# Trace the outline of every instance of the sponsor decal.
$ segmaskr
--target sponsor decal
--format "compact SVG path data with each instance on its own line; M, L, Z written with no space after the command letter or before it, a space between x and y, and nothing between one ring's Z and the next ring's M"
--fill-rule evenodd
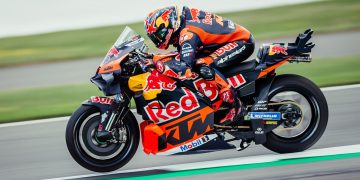
M228 27L231 29L235 29L235 24L230 20L228 20Z
M222 58L216 62L218 66L219 65L223 63L226 62L230 59L239 54L244 50L245 50L246 46L245 45L243 46L239 49L235 51L229 55L223 58Z
M187 144L180 146L181 153L182 152L184 152L195 148L198 147L207 142L210 141L210 137L206 135L193 141Z
M165 105L158 101L154 101L145 106L145 111L150 119L156 123L157 123L170 120L178 117L184 112L188 112L196 109L200 107L197 99L195 95L189 90L185 88L182 88L185 93L185 95L180 98L179 102L173 101L170 102Z
M258 101L254 106L254 110L257 111L267 111L268 110L268 106L267 101Z
M118 57L119 53L119 51L114 47L113 47L108 51L107 56L109 57L113 57L111 56L115 57Z
M286 55L288 55L287 50L287 48L285 47L273 45L270 45L269 50L270 48L269 53L270 56L277 54L281 54L279 53Z
M203 144L201 141L201 140L198 139L198 140L191 142L191 143L180 146L180 149L182 152L190 150L199 146Z
M278 122L276 121L264 121L264 124L269 125L277 125Z
M113 69L113 66L111 65L107 66L102 70L107 71Z
M200 22L198 17L200 14L199 10L195 8L191 8L190 10L193 22L194 21Z
M212 14L209 12L205 12L205 18L201 21L204 23L210 25L212 25Z
M172 91L176 88L175 81L170 78L165 76L161 74L157 71L152 71L152 73L148 75L146 82L146 87L145 85L144 91L156 90L160 90L159 89Z
M180 35L179 42L180 46L181 45L186 41L192 39L193 35L193 33L187 31L188 29L189 28L185 28L184 31L183 29Z
M234 42L230 42L232 43L229 43L225 45L222 47L221 47L215 51L215 54L219 56L223 55L224 53L233 49L239 46L238 45L238 44Z
M215 19L218 24L223 27L224 26L223 19L221 16L215 15Z
M194 52L194 50L190 44L189 43L185 43L182 45L181 52L182 54L187 53Z
M258 127L254 133L257 135L259 135L264 134L264 133L263 129L259 127L259 129Z
M165 66L163 62L161 61L157 61L156 63L156 67L157 71L160 71L158 72L163 73L165 69Z
M210 116L213 112L211 108L207 106L199 110L196 110L192 113L184 116L178 119L163 123L160 128L165 130L165 135L158 139L158 147L159 151L164 151L178 147L184 144L184 143L188 143L193 141L203 136L203 134L212 130L213 128L213 116Z
M106 97L93 96L89 99L91 99L91 102L95 103L108 104L109 104L109 105L113 103L113 99Z
M192 55L194 53L184 53L183 56L184 58Z
M228 83L235 88L237 88L246 83L246 81L242 74L238 74L229 78L227 78Z
M171 12L171 10L169 9L164 12L163 13L161 16L161 17L163 21L168 21L169 16Z
M281 113L279 112L249 112L249 114L248 114L251 120L252 119L256 119L271 120L280 120L281 118Z
M216 87L214 87L209 83L205 80L201 78L193 82L197 90L202 93L206 96L212 101L214 101L218 96L218 91Z
M218 135L216 134L209 134L198 138L191 142L185 144L172 149L168 150L164 152L160 152L156 154L158 155L168 155L183 152L185 152L195 148L203 145L218 137ZM201 144L195 144L199 142L198 140L200 140ZM194 142L194 144L193 144L191 143Z
M165 75L169 77L175 78L181 80L181 81L186 80L192 80L198 78L199 75L197 73L193 72L191 72L191 76L190 77L186 77L181 75L181 72L176 73L176 72L169 68L165 68L167 69L162 73Z

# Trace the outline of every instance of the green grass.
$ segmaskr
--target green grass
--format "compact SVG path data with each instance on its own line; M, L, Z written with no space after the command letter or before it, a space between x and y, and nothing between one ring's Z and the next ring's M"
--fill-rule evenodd
M92 83L87 85L65 86L45 88L40 88L23 90L9 91L0 91L0 123L24 120L43 118L69 115L85 100L94 95L101 95L101 93ZM322 86L349 84L360 83L360 72L358 69L360 66L360 56L353 57L348 57L332 59L325 59L315 60L311 63L307 64L288 64L284 65L277 70L278 73L289 73L302 75L314 81L317 85Z
M334 0L332 1L322 1L305 4L246 11L220 14L223 16L233 20L237 23L241 24L249 29L257 39L272 38L287 36L295 36L307 28L310 27L314 29L316 33L360 29L360 0ZM124 26L122 25L59 32L28 36L4 38L0 39L0 67L13 65L78 59L92 57L104 56L117 37ZM143 23L128 24L137 32L144 36ZM148 40L146 44L151 45Z
M298 74L306 77L312 80L318 85L322 87L327 86L350 84L360 83L360 73L359 69L360 65L360 56L353 56L351 57L343 57L332 59L316 59L312 61L314 62L308 63L287 63L281 67L276 70L277 74Z
M22 90L0 92L0 123L23 120L44 118L69 115L85 100L94 95L100 95L101 92L97 90L96 86L88 84L90 85L63 86L46 88L38 88Z

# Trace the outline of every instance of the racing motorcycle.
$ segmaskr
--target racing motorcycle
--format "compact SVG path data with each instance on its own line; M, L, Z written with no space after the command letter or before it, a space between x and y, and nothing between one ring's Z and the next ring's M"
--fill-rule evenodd
M207 143L222 142L237 150L242 150L248 147L251 143L260 144L276 153L289 153L303 151L309 148L318 141L324 132L328 121L328 108L326 100L320 89L308 79L299 75L289 74L277 75L274 70L286 62L311 62L310 54L314 44L308 42L312 35L313 31L309 29L299 35L294 43L282 43L264 44L259 50L256 59L243 62L239 62L227 67L212 67L223 75L230 84L236 89L238 97L245 106L245 115L235 119L231 125L222 125L218 123L228 112L229 107L225 106L220 98L218 89L210 84L195 72L191 73L193 78L183 79L166 65L181 65L178 52L174 52L153 58L154 64L147 63L147 48L142 37L138 35L130 28L126 27L109 51L98 68L95 75L91 80L105 95L104 97L94 96L85 101L81 105L71 116L66 129L66 141L68 149L73 158L82 166L90 170L98 172L106 172L115 170L125 165L134 155L141 139L143 149L146 154L165 155L180 153L190 153L201 151L202 146ZM136 109L130 109L132 98L136 105ZM105 138L101 133L105 129L109 135ZM136 119L134 113L138 114L142 118ZM107 123L102 127L103 121Z

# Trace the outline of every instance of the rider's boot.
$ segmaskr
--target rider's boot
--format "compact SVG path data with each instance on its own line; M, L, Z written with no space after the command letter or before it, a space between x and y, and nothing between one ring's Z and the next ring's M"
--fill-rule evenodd
M223 102L227 104L230 108L228 112L224 118L219 121L219 124L223 125L227 125L241 118L239 118L243 113L242 114L243 110L244 109L240 100L237 95L236 90L222 78L219 74L215 73L215 77L213 81L208 81L214 86L216 86L220 88L220 97L223 101Z
M240 100L237 96L237 94L234 88L231 87L230 89L226 90L222 93L220 95L222 96L223 100L223 102L227 104L228 108L229 106L230 108L228 112L224 118L219 121L219 124L222 125L227 125L231 124L231 123L239 120L243 113L244 112L242 104Z

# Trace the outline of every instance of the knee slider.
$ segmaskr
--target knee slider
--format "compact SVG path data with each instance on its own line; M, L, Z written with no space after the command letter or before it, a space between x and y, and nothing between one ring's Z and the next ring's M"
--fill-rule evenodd
M202 65L204 66L201 66L199 70L200 74L200 76L206 80L214 80L215 76L215 73L213 69L208 66Z

